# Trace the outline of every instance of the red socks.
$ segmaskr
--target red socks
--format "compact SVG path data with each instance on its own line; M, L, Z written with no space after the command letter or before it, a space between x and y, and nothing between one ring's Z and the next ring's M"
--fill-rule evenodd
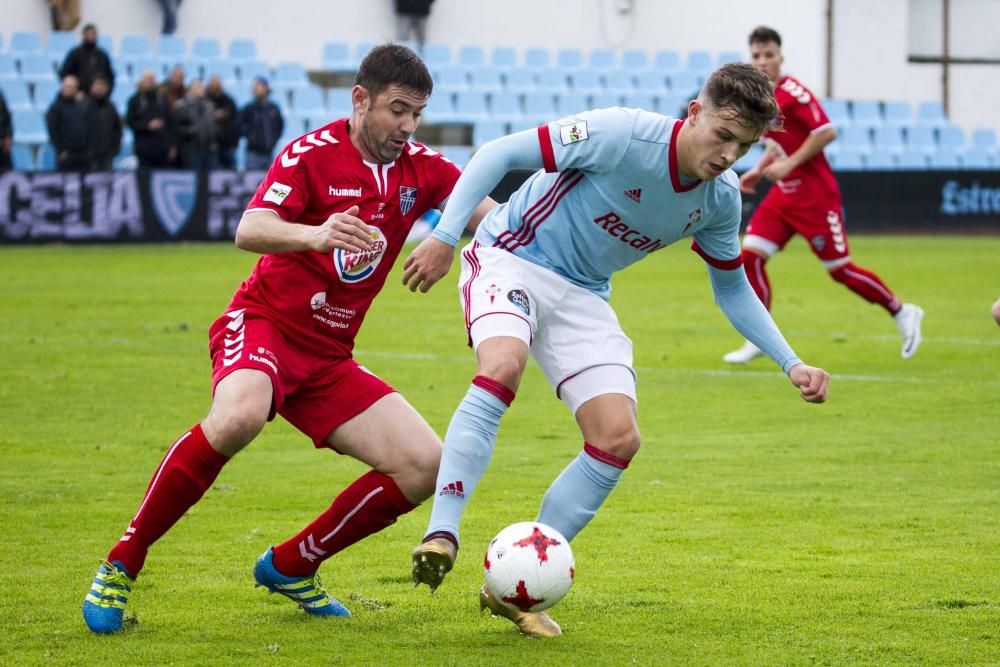
M766 309L770 310L771 306L771 288L765 268L766 259L757 254L745 249L742 252L743 265L749 282Z
M844 285L863 298L871 303L875 303L886 309L890 315L894 315L901 309L901 304L890 289L873 273L852 263L836 268L831 273L831 277Z
M200 424L196 424L192 429L180 437L167 452L151 481L141 504L124 535L108 555L108 561L120 561L132 577L137 576L144 563L149 547L172 527L188 509L194 505L210 487L229 458L215 451L204 437Z
M407 500L392 478L376 471L370 471L356 480L336 497L329 509L322 514L292 538L274 547L273 565L282 575L299 577L312 575L323 561L353 544L393 524L398 517L414 509L416 505Z

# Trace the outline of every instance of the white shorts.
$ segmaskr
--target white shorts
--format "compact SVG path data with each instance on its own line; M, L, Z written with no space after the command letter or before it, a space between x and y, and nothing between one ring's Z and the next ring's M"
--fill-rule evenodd
M475 349L485 340L502 335L519 338L529 345L531 354L560 399L566 402L573 414L586 401L603 394L620 393L636 400L635 377L631 340L624 334L613 310L607 302L592 292L573 284L549 270L520 258L505 250L483 246L474 241L462 250L459 289L470 345Z

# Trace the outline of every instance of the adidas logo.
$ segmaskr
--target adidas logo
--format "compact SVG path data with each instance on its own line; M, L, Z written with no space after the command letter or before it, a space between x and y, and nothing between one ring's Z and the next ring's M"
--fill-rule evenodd
M641 188L636 188L632 189L628 189L624 191L625 196L637 203L640 203L641 195Z
M457 482L449 483L442 488L438 496L453 495L459 498L464 498L464 489L461 481L455 481Z

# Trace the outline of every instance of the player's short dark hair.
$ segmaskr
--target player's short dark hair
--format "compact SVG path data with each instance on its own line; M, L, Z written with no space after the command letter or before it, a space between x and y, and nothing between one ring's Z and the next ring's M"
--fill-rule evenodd
M769 127L776 128L775 121L779 115L779 108L774 95L773 87L765 74L752 65L744 63L730 63L721 67L711 74L703 87L700 97L719 111L720 115L728 120L735 119L745 126L763 130Z
M355 77L355 84L364 87L373 98L393 84L400 86L419 95L430 96L433 88L432 78L425 64L414 51L403 45L387 43L373 48L364 58Z
M780 34L772 28L765 26L757 26L751 33L748 41L751 46L756 43L763 43L774 42L781 48L782 42Z

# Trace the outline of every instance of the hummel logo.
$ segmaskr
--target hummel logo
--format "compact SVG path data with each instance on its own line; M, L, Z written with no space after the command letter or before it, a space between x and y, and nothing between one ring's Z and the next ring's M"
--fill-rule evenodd
M641 195L641 188L636 188L630 189L624 191L625 196L637 203L640 203Z
M460 480L446 485L440 490L439 496L448 495L453 495L459 498L464 498L464 490L462 482Z

